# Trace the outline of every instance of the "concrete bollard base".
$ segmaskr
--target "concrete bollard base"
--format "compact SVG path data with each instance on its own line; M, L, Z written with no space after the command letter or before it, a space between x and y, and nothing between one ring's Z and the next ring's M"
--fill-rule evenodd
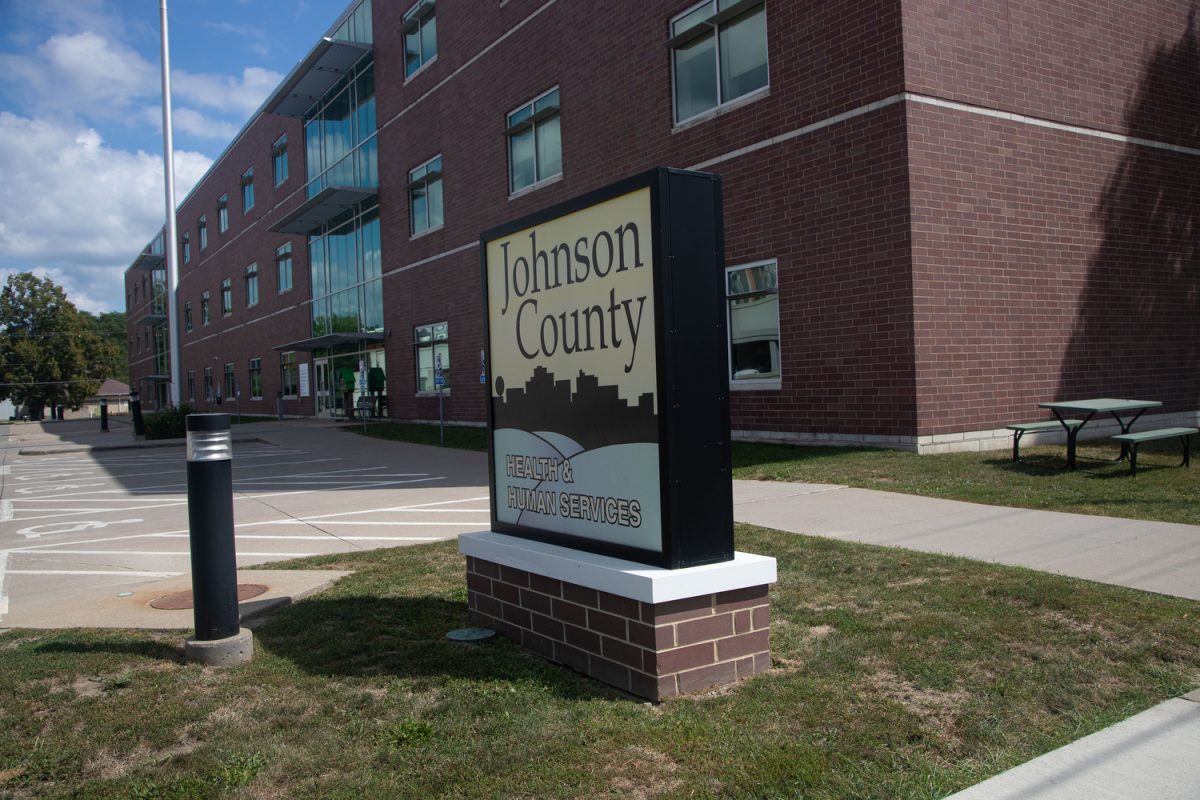
M190 662L203 664L209 666L233 666L249 662L253 655L253 639L251 631L241 627L236 635L216 640L186 640L185 645L185 659Z

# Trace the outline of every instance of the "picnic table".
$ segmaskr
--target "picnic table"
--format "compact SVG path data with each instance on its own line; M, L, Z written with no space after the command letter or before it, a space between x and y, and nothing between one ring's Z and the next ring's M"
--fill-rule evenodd
M1075 469L1076 443L1078 434L1097 413L1110 413L1120 426L1122 435L1129 433L1130 428L1147 409L1161 407L1162 403L1158 401L1105 398L1041 403L1039 407L1051 410L1067 434L1067 469ZM1087 415L1077 424L1068 424L1069 420L1064 420L1063 413ZM1128 453L1128 445L1123 442L1119 461L1124 460Z

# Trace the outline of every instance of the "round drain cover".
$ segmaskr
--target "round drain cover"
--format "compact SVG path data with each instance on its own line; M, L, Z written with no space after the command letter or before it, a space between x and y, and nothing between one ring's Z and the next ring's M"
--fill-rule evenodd
M448 634L447 632L447 638L454 641L477 641L489 638L495 635L495 631L493 629L478 627L451 630Z
M149 602L150 607L161 610L185 610L194 608L193 592L188 590L162 595ZM238 584L237 588L238 600L240 602L259 596L268 590L267 586L259 584Z

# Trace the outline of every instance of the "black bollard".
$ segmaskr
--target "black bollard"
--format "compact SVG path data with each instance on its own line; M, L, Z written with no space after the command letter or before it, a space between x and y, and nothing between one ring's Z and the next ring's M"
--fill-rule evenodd
M284 415L283 393L281 391L277 393L277 421L283 421Z
M109 430L108 423L108 404L106 398L100 398L100 427L101 431L106 432Z
M144 436L145 432L140 400L140 395L138 391L131 391L130 396L130 409L135 437L139 437Z
M238 608L232 489L232 448L229 414L195 414L187 416L187 485L194 613L196 640L203 642L238 636L240 620Z

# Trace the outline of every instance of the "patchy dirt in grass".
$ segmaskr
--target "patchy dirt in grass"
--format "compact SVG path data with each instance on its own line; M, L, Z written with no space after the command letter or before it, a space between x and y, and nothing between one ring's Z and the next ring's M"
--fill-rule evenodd
M947 691L919 687L888 669L876 666L873 672L865 677L863 683L866 689L877 693L901 705L933 728L945 742L954 743L959 739L954 731L955 723L962 709L970 699L968 693L959 689Z
M1076 633L1099 634L1104 640L1112 640L1114 637L1110 631L1093 623L1073 617L1056 610L1047 610L1042 613L1042 618L1048 622Z
M899 588L913 586L918 586L928 584L931 580L927 577L917 577L899 581L892 582L887 584L887 588Z
M171 747L155 750L140 744L128 753L120 754L104 749L99 751L89 759L85 766L86 772L104 780L113 780L118 779L134 769L161 765L174 758L191 753L199 746L198 742L184 741Z
M832 625L817 625L809 628L805 635L807 639L814 640L821 640L826 638L837 631Z
M647 747L631 746L612 756L612 760L605 765L609 786L619 796L628 800L649 800L673 791L681 786L683 782L675 776L679 766L663 753Z
M0 786L18 777L24 773L25 769L22 767L16 767L7 769L0 770Z

